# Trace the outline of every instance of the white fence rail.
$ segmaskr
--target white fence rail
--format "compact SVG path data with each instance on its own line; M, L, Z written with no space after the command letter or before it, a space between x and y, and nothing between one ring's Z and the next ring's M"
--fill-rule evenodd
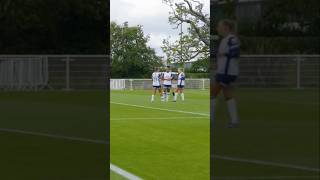
M28 90L51 89L63 89L67 90L76 89L107 89L108 83L107 75L108 65L108 55L0 55L0 90Z
M320 55L301 55L242 55L240 59L240 74L238 82L238 85L242 87L275 87L298 88L319 87L320 63Z
M142 90L151 89L152 87L152 80L150 79L111 79L110 84L110 89L113 90ZM209 89L210 87L210 79L186 79L185 86L185 88L190 89ZM174 83L172 84L175 84L175 80Z
M0 55L0 90L27 90L50 89L58 90L61 89L107 89L110 84L112 89L150 89L152 86L151 79L127 79L119 80L111 79L109 84L108 71L108 64L109 60L107 55ZM238 86L243 87L260 87L273 88L277 87L284 88L318 88L320 80L320 55L301 55L242 55L240 59L240 75L238 81ZM186 88L197 89L206 89L210 88L210 84L209 79L189 79L186 73L187 78L186 83Z

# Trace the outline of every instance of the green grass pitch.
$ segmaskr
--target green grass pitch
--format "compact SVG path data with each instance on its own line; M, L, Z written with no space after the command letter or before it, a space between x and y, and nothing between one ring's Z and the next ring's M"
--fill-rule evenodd
M144 179L164 179L168 180L181 179L209 179L209 128L209 91L196 91L188 90L186 93L186 102L169 102L161 102L159 96L156 97L156 102L150 103L151 91L111 91L111 134L111 163L135 175ZM118 180L118 178L110 176L112 180Z
M221 96L217 101L214 134L214 179L319 179L319 109L318 94L317 90L304 89L300 90L286 89L239 89L236 95L238 101L241 124L240 129L228 129L224 127L228 121L225 102ZM186 90L186 102L168 103L158 102L150 103L150 91L111 91L111 162L127 171L145 179L187 179L209 179L209 118L205 116L196 114L209 114L209 91ZM124 178L112 172L111 180L116 180ZM170 110L185 111L183 112L173 112ZM184 112L194 112L195 114L189 114Z
M1 171L1 179L13 180L18 179L59 179L63 180L76 179L107 179L106 174L108 167L106 160L109 154L105 144L48 137L39 135L4 131L4 129L11 130L22 130L28 132L53 134L95 140L105 140L107 135L106 106L106 92L89 91L85 92L60 92L0 92L0 149L1 159L0 168L6 171ZM214 179L319 179L319 94L317 89L303 89L299 90L287 89L239 89L236 95L238 101L241 124L240 129L228 129L224 127L227 122L226 108L223 99L219 98L217 104L214 132L214 154L217 155L214 160ZM186 102L172 102L164 103L160 102L150 103L150 91L111 91L111 138L111 163L135 175L145 179L182 179L209 179L209 92L200 90L186 90ZM125 178L111 171L111 180L121 180ZM242 160L260 160L256 163L242 161ZM273 165L266 165L265 162L278 163ZM226 159L220 156L234 159Z
M40 180L44 179L51 180L103 180L107 179L108 169L107 159L109 155L107 151L107 145L102 143L87 142L83 139L99 140L106 141L107 137L107 111L106 92L98 92L94 91L86 92L61 92L0 92L0 151L1 157L0 164L1 172L0 179L11 180L17 180L21 179L32 180ZM43 133L51 135L58 135L66 137L66 138L53 138L36 133ZM77 137L81 140L72 140L66 139L68 137ZM13 130L19 130L26 133L16 132Z
M239 109L239 113L241 121L241 127L237 129L228 129L224 127L227 121L225 104L222 98L218 98L216 110L216 118L214 130L214 154L235 158L239 158L247 160L259 160L264 162L256 163L248 163L236 161L225 160L218 157L214 159L214 177L253 177L252 179L259 177L265 179L319 179L319 93L317 89L242 89L236 94L238 101ZM275 165L266 165L265 162L278 163ZM291 167L298 166L298 168Z

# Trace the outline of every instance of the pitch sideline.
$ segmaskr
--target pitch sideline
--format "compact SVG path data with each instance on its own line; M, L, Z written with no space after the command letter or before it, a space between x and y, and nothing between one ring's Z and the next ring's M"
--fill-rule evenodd
M177 110L167 109L161 108L151 107L139 105L131 104L129 104L117 102L110 101L112 102L109 103L114 104L126 106L128 106L142 108L149 109L158 110L172 112L176 112L180 113L189 114L197 115L206 116L210 117L210 114L202 113L191 112L187 111Z
M28 131L16 129L0 128L0 132L4 132L20 134L37 136L44 137L46 137L54 139L60 139L73 141L82 142L92 143L97 144L101 144L105 145L109 144L108 142L101 140L88 139L88 138L75 137L60 135L44 133ZM133 175L133 174L126 171L117 166L110 163L110 170L111 170L116 173L129 180L142 180L142 178L140 178L137 176Z

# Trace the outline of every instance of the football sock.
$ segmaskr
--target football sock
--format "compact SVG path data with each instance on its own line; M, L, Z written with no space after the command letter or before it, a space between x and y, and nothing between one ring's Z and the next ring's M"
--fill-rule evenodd
M154 101L154 95L152 95L151 100L152 101Z
M233 98L227 101L228 111L231 119L231 123L239 123L239 121L237 111L236 103L234 99Z
M214 120L214 116L215 112L214 114L215 110L215 106L216 104L215 100L216 102L215 98L212 97L211 99L210 108L210 114L211 120Z
M166 101L170 100L169 99L169 97L170 93L168 92L166 92Z
M184 96L184 93L181 93L181 98L183 102L185 98Z

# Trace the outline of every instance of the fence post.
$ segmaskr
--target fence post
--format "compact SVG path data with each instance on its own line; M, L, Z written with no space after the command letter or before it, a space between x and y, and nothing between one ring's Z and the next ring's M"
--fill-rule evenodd
M66 89L67 91L70 90L70 58L71 57L67 56L66 63Z
M133 91L133 81L134 80L130 79L130 90Z
M299 89L301 88L301 58L299 55L296 60L297 62L297 70L296 71L297 73L296 78L297 76L296 84L296 88Z
M202 90L205 90L205 79L202 79Z

